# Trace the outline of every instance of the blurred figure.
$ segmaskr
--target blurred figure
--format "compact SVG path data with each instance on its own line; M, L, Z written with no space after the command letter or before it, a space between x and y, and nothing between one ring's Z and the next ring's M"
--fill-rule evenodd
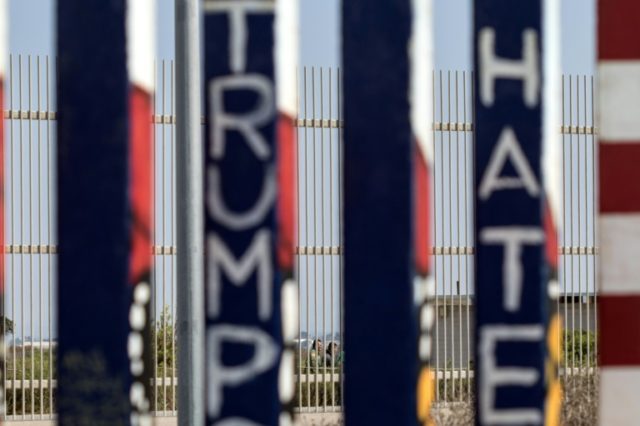
M330 342L327 347L326 354L326 358L327 366L336 367L340 365L342 358L339 348L338 344L335 342Z
M316 339L312 341L312 346L310 356L310 367L316 367L324 366L324 348L323 343L321 339Z
M321 339L314 339L312 343L312 351L313 351L318 354L322 353L323 351L323 344Z

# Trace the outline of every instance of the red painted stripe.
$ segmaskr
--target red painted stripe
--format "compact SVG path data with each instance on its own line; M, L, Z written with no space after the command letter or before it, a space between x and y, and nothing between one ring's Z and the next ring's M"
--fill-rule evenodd
M551 269L550 274L550 278L557 278L558 264L558 240L557 229L555 225L553 216L549 204L545 201L544 212L544 227L546 236L545 251L545 256L548 264Z
M4 120L0 120L0 188L4 188ZM5 256L0 256L0 295L4 295L5 283L4 284L5 270ZM5 208L4 191L0 191L0 224L4 224L4 212ZM3 111L4 97L4 79L0 77L0 111ZM0 247L4 250L5 235L4 234L4 226L0 226ZM0 386L0 388L4 388L4 386Z
M598 5L598 42L599 48L598 55L599 59L617 60L632 59L640 59L640 43L638 43L638 39L640 24L640 2L637 0L599 0Z
M277 172L278 188L277 214L278 220L277 251L277 259L279 267L286 272L293 272L295 240L295 194L296 186L295 163L295 134L294 119L284 114L280 114L278 121L278 152L277 156L278 166Z
M604 294L599 297L599 350L601 366L640 366L640 295L609 296Z
M431 195L431 180L430 171L421 151L417 144L414 144L414 213L414 247L415 253L416 271L420 276L424 276L428 275L430 266L430 251L431 239L430 232L431 210L429 207L429 203Z
M600 181L599 192L601 213L621 213L640 212L640 167L640 141L636 143L611 143L602 141L599 145L599 159Z
M152 209L152 173L151 150L151 130L152 104L151 95L143 90L133 86L130 97L130 160L130 200L132 208L131 234L132 242L130 260L130 284L136 285L140 279L144 279L151 269L151 250L152 246L151 231Z

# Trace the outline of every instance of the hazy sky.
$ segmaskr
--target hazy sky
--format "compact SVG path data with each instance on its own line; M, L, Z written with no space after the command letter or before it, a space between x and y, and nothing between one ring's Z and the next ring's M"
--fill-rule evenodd
M340 0L300 0L301 54L301 65L335 66L339 64L339 14ZM435 0L436 67L442 69L470 69L471 55L471 0ZM569 73L592 73L594 57L594 0L554 0L561 1L562 13L562 45L563 71ZM11 11L11 52L18 53L44 54L53 52L53 22L54 0L9 0ZM173 58L173 0L156 0L160 25L158 33L158 58Z

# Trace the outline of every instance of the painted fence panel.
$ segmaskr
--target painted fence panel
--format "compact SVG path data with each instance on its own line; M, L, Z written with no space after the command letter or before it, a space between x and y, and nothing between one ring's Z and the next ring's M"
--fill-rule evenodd
M59 211L58 220L59 246L59 356L58 417L60 424L85 423L98 416L106 423L125 424L129 422L129 403L130 369L127 351L129 300L129 244L128 153L129 127L128 106L129 83L126 60L126 2L122 0L113 2L60 0L57 7L59 69L58 74L58 177Z
M635 402L640 389L640 268L640 194L638 162L640 158L640 127L638 117L640 110L640 50L636 41L640 22L640 4L628 0L602 1L598 1L598 36L599 126L599 223L601 253L599 270L602 290L599 313L600 331L599 362L601 366L599 425L629 425L637 423L640 412L640 406Z
M544 195L542 169L543 148L542 49L542 2L538 0L521 2L516 9L506 0L476 0L474 18L475 108L476 152L475 156L476 210L476 342L476 424L547 424L556 420L553 415L547 419L546 392L551 378L547 374L548 282L550 278L545 253Z
M206 156L205 175L206 313L206 402L207 424L232 419L263 424L277 424L281 416L280 378L287 405L293 397L293 356L288 356L281 375L279 369L282 350L281 298L282 278L277 261L277 162L278 158L274 47L275 2L271 0L255 1L208 0L204 2ZM290 277L293 251L291 246L282 258L288 260Z
M418 370L417 313L414 303L413 285L415 260L413 256L413 138L410 117L409 91L410 67L408 50L412 20L411 2L407 0L356 0L343 3L344 120L344 254L345 352L348 359L345 364L345 420L346 424L397 425L412 425L417 423L416 396ZM385 336L384 344L378 340L381 335Z

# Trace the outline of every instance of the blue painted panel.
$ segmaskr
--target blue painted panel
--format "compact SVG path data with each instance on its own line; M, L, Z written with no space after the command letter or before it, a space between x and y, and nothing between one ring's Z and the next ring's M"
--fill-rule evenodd
M129 424L129 363L127 355L128 315L130 288L128 281L130 236L128 190L128 84L125 49L125 0L59 0L57 5L58 99L58 198L59 267L58 322L59 328L57 408L59 424L83 424L100 417L104 424Z
M412 221L412 133L409 118L409 68L408 47L411 28L411 2L407 0L352 0L343 2L344 134L344 280L345 350L346 354L344 399L347 425L416 425L416 394L418 367L416 311L413 302L413 284L414 271Z
M205 143L206 296L207 318L206 323L207 425L233 417L265 425L277 424L280 411L278 392L278 367L282 346L280 304L280 277L276 266L275 247L276 224L275 215L275 191L268 197L268 180L275 177L276 153L275 135L276 123L274 73L274 19L273 2L265 1L263 7L256 9L248 7L242 15L239 26L234 26L230 13L220 2L211 1L212 9L205 6L204 29L204 80L206 123ZM254 135L225 120L224 116L249 121ZM246 38L238 50L231 49L243 29ZM232 220L229 216L239 218L249 211L257 212L252 220ZM245 260L248 273L233 279L233 271L240 271ZM223 266L225 255L232 260L232 265ZM257 207L263 197L267 197L264 209ZM227 215L219 214L221 205L227 209ZM260 294L261 285L266 285L266 293ZM251 252L257 247L261 247L252 258ZM270 307L261 313L265 303ZM247 118L257 111L261 112L251 118ZM218 191L218 200L212 193Z
M510 424L542 424L544 418L546 337L548 299L545 272L541 163L542 157L542 99L541 0L528 0L515 3L505 0L476 0L474 17L475 119L476 245L476 360L475 364L477 424ZM526 74L508 76L490 63L523 67L526 56L534 59ZM520 368L518 375L498 384L494 382L503 368ZM508 262L506 238L512 238L513 258ZM524 48L527 30L534 44L529 52ZM505 161L500 161L499 146L505 147L508 153ZM535 88L532 98L525 94L527 85ZM485 77L495 75L493 89ZM510 134L514 136L509 144L505 143ZM495 41L492 46L489 41L492 36Z

